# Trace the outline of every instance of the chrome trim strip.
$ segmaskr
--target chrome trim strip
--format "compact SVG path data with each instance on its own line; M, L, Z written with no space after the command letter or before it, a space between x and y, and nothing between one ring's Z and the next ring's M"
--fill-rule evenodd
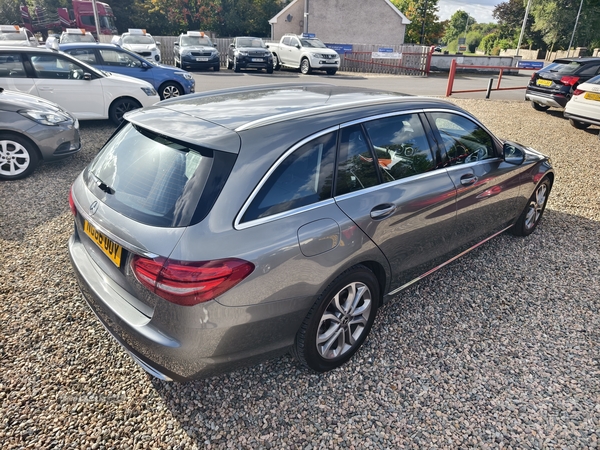
M305 138L290 148L281 156L277 160L259 182L243 205L240 211L235 218L233 226L236 230L244 229L261 224L287 216L296 214L322 206L324 204L332 203L334 199L329 199L299 208L287 211L263 218L241 223L242 218L249 206L268 179L287 157L303 145L312 140L329 133L339 130L339 126L334 126L309 136Z
M510 229L514 225L510 225L478 243L443 263L423 274L408 282L396 289L385 295L389 296L394 295L420 280L435 272L450 263L461 257L497 236Z
M470 167L487 163L497 162L501 162L504 160L500 157L497 156L492 158L475 161L467 163L464 163L457 165L450 166L445 168L448 173L454 172L455 171L459 171L464 168L466 167Z
M78 201L74 195L72 197L76 207L78 213L86 220L94 226L98 230L110 239L129 251L151 259L157 258L160 255L149 252L146 250L136 246L116 236L111 232L107 231L104 227L98 226L96 222L92 220L90 215L89 215ZM86 183L82 183L85 188L89 190L85 184ZM97 200L99 202L101 201Z
M413 114L418 114L426 112L422 108L420 109L404 110L381 114L376 115L358 119L348 122L342 123L339 127L343 128L354 125L377 119L396 116L402 115Z
M408 97L395 96L388 98L384 98L376 100L370 99L340 104L328 104L321 106L294 111L275 115L255 120L242 125L234 130L234 131L238 132L279 122L287 119L304 117L329 111L340 111L365 105L370 106L393 103L397 103L399 98L410 98Z
M432 171L403 178L390 182L384 182L380 184L367 188L362 189L333 197L336 201L340 200L344 200L368 193L374 192L381 189L385 189L417 180L428 178L434 176L439 175L442 169L436 169Z
M147 364L134 354L130 351L126 350L129 355L133 360L135 362L145 371L151 375L161 380L166 381L173 381L173 379L160 372L156 369L152 367Z

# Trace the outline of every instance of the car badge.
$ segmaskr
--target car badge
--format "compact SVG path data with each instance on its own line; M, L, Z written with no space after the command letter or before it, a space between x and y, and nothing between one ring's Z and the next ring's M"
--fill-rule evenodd
M94 201L90 206L89 211L90 211L90 215L94 215L97 211L99 206L98 201Z

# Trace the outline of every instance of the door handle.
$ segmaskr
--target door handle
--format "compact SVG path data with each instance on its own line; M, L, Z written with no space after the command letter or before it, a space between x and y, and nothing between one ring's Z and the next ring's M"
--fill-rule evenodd
M37 88L41 91L51 91L49 92L53 91L53 88L45 86L42 86Z
M376 220L384 218L390 215L396 210L396 206L393 204L382 204L384 205L379 205L373 208L370 213L371 218Z
M479 179L473 174L464 174L460 179L461 184L464 186L468 186L474 184Z

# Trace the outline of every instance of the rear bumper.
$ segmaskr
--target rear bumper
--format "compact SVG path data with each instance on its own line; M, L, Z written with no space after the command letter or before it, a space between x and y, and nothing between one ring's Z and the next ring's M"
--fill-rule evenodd
M588 116L582 116L572 113L565 111L563 114L565 118L570 119L577 121L594 125L600 126L600 119L593 118Z
M126 300L130 293L107 276L91 258L75 232L69 240L68 247L70 258L82 293L89 306L109 333L132 357L146 371L159 379L182 381L208 377L256 363L285 353L294 342L295 335L314 299L292 299L279 302L242 307L226 307L214 300L192 307L181 307L165 301L159 301L150 317L135 308Z
M569 99L564 96L557 96L549 94L545 94L534 92L528 90L525 95L525 99L531 101L550 107L563 108L565 107Z

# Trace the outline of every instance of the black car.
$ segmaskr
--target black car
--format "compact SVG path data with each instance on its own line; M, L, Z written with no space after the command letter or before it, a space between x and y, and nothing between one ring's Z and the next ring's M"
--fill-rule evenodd
M262 39L254 37L236 37L229 47L227 57L227 68L238 72L242 69L246 69L250 68L260 70L265 69L269 74L273 73L273 55L266 46Z
M207 35L202 32L194 31L189 31L185 34L181 34L174 43L174 62L176 67L193 70L200 69L207 69L211 68L215 71L220 71L220 55L214 44Z
M544 111L551 107L564 108L572 96L573 92L579 84L586 81L600 73L600 58L592 57L587 58L565 58L557 59L552 63L533 74L526 90L525 99L531 101L532 107L537 110Z

